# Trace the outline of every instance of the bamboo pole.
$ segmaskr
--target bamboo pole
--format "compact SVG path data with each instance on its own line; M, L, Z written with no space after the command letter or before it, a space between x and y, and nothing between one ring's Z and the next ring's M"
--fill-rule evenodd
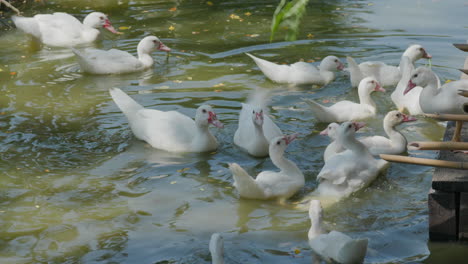
M464 121L468 122L468 115L458 114L425 114L426 117L432 118L444 121Z
M464 73L464 74L468 74L468 69L460 69L458 70Z
M441 160L428 159L424 158L419 158L411 157L396 155L380 154L380 157L385 160L392 162L404 163L411 164L427 166L440 167L458 169L468 170L468 162L461 162Z
M419 142L411 142L408 144L408 148L414 150L468 150L468 142L456 142L452 141L442 142L421 142L417 141Z
M468 44L453 44L455 47L463 51L468 51Z
M18 14L19 15L22 13L16 8L8 2L5 0L0 0L0 4L1 3L8 7Z
M458 94L465 97L468 97L468 90L461 89L457 90L459 91Z

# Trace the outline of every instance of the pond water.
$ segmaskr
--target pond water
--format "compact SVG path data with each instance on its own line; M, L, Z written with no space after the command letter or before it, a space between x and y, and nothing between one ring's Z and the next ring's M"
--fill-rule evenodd
M269 44L270 21L278 1L267 0L245 1L104 1L51 0L24 11L26 15L64 11L82 18L92 10L103 11L124 34L116 36L106 32L96 46L104 49L117 48L136 54L135 47L143 36L155 34L174 50L169 57L160 52L152 54L157 61L154 68L145 72L118 76L95 76L82 74L70 50L33 47L29 38L12 27L0 32L0 156L0 263L210 263L208 244L212 232L220 232L225 237L226 263L310 263L313 258L306 239L310 223L307 212L293 205L317 188L316 176L323 165L322 154L329 140L318 134L326 125L313 118L304 98L334 102L346 98L356 100L357 95L345 73L340 73L334 82L324 87L291 87L273 83L265 78L244 51L281 63L318 60L331 53L343 59L349 54L359 60L379 60L396 65L407 45L421 43L433 56L432 67L444 81L458 78L465 54L453 47L451 43L465 43L467 30L464 24L468 7L464 1L336 1L311 1L296 42L282 42L283 32L277 33L275 41ZM411 165L393 164L367 188L325 210L325 227L345 232L354 237L369 237L369 248L365 262L372 263L424 262L429 263L459 263L466 258L466 246L428 243L427 197L433 169ZM239 199L226 163L235 161L254 174L274 167L270 160L252 158L233 145L232 139L236 128L240 105L254 88L272 89L270 114L285 133L299 133L301 138L288 147L286 155L303 169L307 185L285 206L272 202ZM123 115L108 94L109 87L119 87L145 107L166 110L177 110L192 117L199 104L207 103L213 106L225 128L212 130L221 144L216 152L204 154L174 154L156 150L134 138ZM437 140L443 136L444 124L421 118L416 122L400 127L409 140ZM388 87L386 94L376 94L379 116L370 120L361 135L384 134L381 122L387 111L395 109L389 97L393 87ZM435 157L437 153L410 151L411 156Z

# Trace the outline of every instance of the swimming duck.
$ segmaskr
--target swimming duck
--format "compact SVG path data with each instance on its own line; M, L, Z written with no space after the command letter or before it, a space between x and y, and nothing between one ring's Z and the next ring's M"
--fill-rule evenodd
M341 122L355 120L361 120L375 116L377 111L376 106L370 95L374 91L386 92L373 77L367 77L362 79L358 87L359 103L357 103L345 100L330 106L323 106L311 100L307 100L307 101L311 107L313 114L319 122Z
M419 67L411 72L411 76L406 89L404 95L408 94L411 90L418 86L423 88L419 98L419 103L423 112L426 113L453 114L464 114L464 106L468 104L468 98L459 95L458 93L460 89L468 89L468 80L462 80L454 81L444 84L442 87L438 88L438 79L434 72L432 72L429 68L423 67Z
M359 142L360 141L367 147L369 151L372 155L387 154L399 154L405 152L407 149L407 141L404 135L395 129L395 125L396 126L405 122L412 122L417 120L416 118L403 114L398 111L390 111L385 117L383 121L383 126L388 138L381 136L374 136L359 138Z
M114 28L106 15L100 12L93 12L87 15L82 23L76 18L69 14L61 12L57 12L52 14L39 14L32 17L27 17L13 16L12 19L17 28L31 35L44 44L49 46L60 47L69 47L94 42L97 38L100 32L98 29L102 27L115 34L119 33Z
M120 89L116 88L111 88L110 93L114 101L126 116L132 131L136 138L145 141L153 147L171 152L204 152L216 150L218 144L216 139L208 129L209 123L221 129L224 125L218 120L216 114L210 106L204 105L198 107L195 117L195 121L187 116L175 111L163 111L152 109L146 109L136 102Z
M361 239L354 239L343 233L336 231L332 231L328 233L325 232L322 226L322 222L323 214L321 204L319 200L310 200L309 215L311 223L311 226L308 233L309 244L314 252L321 256L324 260L347 264L356 263L363 263L367 250L368 240L367 238Z
M257 175L256 179L252 178L245 170L236 163L229 164L229 168L233 174L235 187L238 191L241 197L252 199L260 199L264 200L269 199L277 199L282 202L295 194L298 190L304 186L305 182L304 176L298 167L294 163L283 156L286 148L296 137L296 134L290 135L280 136L271 140L269 146L269 155L274 165L280 169L280 172L270 171L264 171Z
M82 51L75 49L73 51L77 57L79 63L82 71L85 72L95 74L120 74L140 71L148 68L153 65L154 61L150 54L155 50L159 50L168 52L172 50L166 46L155 36L147 36L140 41L137 47L138 58L127 52L115 49L107 50L91 49L89 48Z
M320 135L325 135L329 137L332 141L326 148L323 155L324 161L326 161L331 157L337 154L346 150L342 145L341 143L336 141L337 133L337 131L340 126L339 124L335 123L330 123L327 127L327 128L320 132ZM354 122L356 130L356 131L365 126L365 123L361 122Z
M242 107L239 118L238 128L235 133L234 138L234 143L245 150L251 155L257 157L263 157L269 155L269 142L275 137L281 136L282 132L265 112L264 112L262 107L256 107L250 104L242 103Z
M344 69L344 64L335 56L328 56L323 59L318 68L310 63L303 62L299 62L289 65L279 65L256 57L248 53L245 54L252 58L263 73L271 80L278 83L287 83L296 85L307 84L311 84L326 85L335 79L335 72L340 71Z
M314 192L320 196L328 196L340 199L348 196L352 193L360 189L365 187L377 177L379 172L387 165L386 161L374 158L365 145L354 137L358 124L351 122L343 122L337 130L337 136L336 141L343 146L346 150L333 156L325 162L323 167L317 176L317 180L321 182Z
M350 77L351 83L353 87L357 87L360 81L361 80L366 77L373 77L377 79L382 86L394 86L398 83L401 78L401 72L399 67L388 65L382 62L376 62L372 61L368 62L364 62L358 65L352 57L347 57L348 66L348 70L350 73ZM403 54L402 57L408 57L412 66L414 67L414 63L418 60L422 58L430 59L432 56L426 52L426 50L420 44L416 44L408 47ZM401 60L400 65L401 67L402 62Z

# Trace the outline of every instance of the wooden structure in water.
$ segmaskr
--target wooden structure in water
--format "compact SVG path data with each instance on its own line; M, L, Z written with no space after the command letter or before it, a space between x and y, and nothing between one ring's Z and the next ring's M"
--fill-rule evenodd
M433 175L432 184L428 199L429 215L429 238L433 241L468 241L468 170L453 169L445 168L436 168ZM447 150L440 150L438 159L463 162L468 162L468 154L457 153ZM444 141L451 141L455 128L455 123L451 121L447 123L447 128L444 137ZM462 130L462 141L468 141L468 128L466 124Z

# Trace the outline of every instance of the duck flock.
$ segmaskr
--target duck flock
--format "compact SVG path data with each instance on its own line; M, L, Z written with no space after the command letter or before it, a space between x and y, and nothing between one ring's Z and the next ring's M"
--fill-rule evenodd
M321 228L322 214L321 200L332 198L338 201L369 185L389 163L378 158L378 154L397 154L407 152L406 137L397 130L398 125L416 120L412 115L431 113L463 114L463 105L468 104L468 99L457 94L459 89L468 89L468 80L453 81L442 86L436 74L427 67L415 67L415 61L432 58L422 45L410 45L403 54L399 66L388 65L382 62L363 62L359 64L351 57L346 58L347 68L337 56L326 56L317 67L307 62L299 62L289 65L279 65L246 53L272 82L294 85L312 84L326 85L333 81L337 71L345 70L349 72L351 86L358 88L359 102L342 101L326 106L311 100L307 102L317 121L330 124L319 134L326 135L332 140L323 155L324 165L316 178L319 183L308 202L311 225L308 235L311 248L324 259L341 263L359 263L364 261L368 242L366 238L354 239L338 231L327 232ZM253 157L269 157L280 171L263 171L253 178L239 164L233 163L228 165L233 177L235 187L241 197L249 199L275 199L282 203L299 191L305 185L305 178L300 168L284 156L285 149L297 138L297 134L285 135L269 116L265 96L254 96L242 105L237 129L233 137L233 143ZM67 13L42 14L31 17L13 17L13 21L18 28L48 46L72 48L82 71L93 74L121 74L143 70L152 66L154 62L151 53L156 50L170 52L170 48L166 46L155 36L147 36L140 41L137 47L138 58L121 50L79 49L75 46L96 41L101 27L118 34L105 14L93 11L81 22ZM213 108L207 104L198 107L194 119L175 111L162 111L154 109L146 109L118 88L109 88L110 95L126 117L135 137L146 142L155 148L171 152L206 152L218 149L218 140L210 133L209 126L223 127ZM372 97L373 92L385 92L384 87L395 88L390 97L398 110L387 112L382 124L388 137L378 135L356 138L355 132L366 125L360 121L377 116L377 109ZM220 234L214 233L210 243L213 263L223 263L223 240Z

